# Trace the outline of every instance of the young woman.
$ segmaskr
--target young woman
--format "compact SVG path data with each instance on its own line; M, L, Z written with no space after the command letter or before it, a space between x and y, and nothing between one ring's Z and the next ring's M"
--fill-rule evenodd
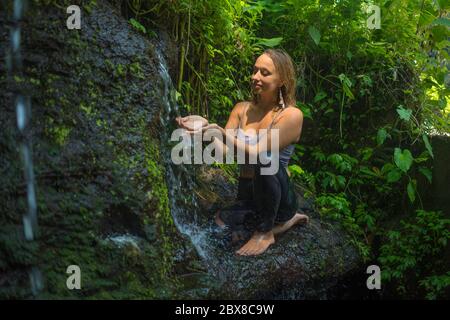
M247 157L251 155L257 155L262 151L270 149L271 141L270 129L279 129L279 164L277 172L273 175L261 174L261 169L271 164L262 164L260 160L255 164L240 164L240 173L237 200L235 204L219 211L216 216L216 223L220 226L229 225L234 230L239 230L243 226L252 228L254 232L251 238L236 253L240 255L257 255L263 253L269 246L275 242L274 236L287 230L298 223L307 223L309 219L306 215L297 212L297 202L287 167L290 158L294 150L294 145L300 138L303 120L303 113L296 107L295 90L295 72L292 60L285 51L274 49L267 49L255 62L251 79L253 97L251 101L245 101L237 103L231 112L226 127L222 128L216 124L209 124L207 120L199 116L190 116L175 119L179 126L193 132L198 132L199 128L193 128L193 123L201 123L201 130L205 132L211 130L217 131L224 137L233 142L235 149L244 151ZM226 145L218 139L214 139L214 143L223 148L225 155L228 149ZM264 137L267 141L263 144L260 139L263 135L259 134L261 129L268 130ZM230 135L227 129L234 129L235 134ZM234 237L238 238L239 232L235 232Z

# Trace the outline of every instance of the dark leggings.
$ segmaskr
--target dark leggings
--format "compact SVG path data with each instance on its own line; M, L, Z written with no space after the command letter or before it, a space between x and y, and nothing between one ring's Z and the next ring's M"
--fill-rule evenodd
M270 165L254 164L254 178L239 178L237 201L232 205L222 209L219 213L221 220L233 229L245 228L260 232L267 232L273 229L275 223L282 223L291 219L297 211L298 205L292 182L287 174L286 170L280 163L278 171L272 175L261 175L261 168Z

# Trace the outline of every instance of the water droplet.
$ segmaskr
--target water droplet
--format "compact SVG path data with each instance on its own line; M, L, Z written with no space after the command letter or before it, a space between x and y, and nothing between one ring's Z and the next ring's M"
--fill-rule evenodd
M14 14L13 16L15 20L20 20L22 16L23 8L23 1L21 0L15 0L14 3Z
M20 48L20 28L16 28L11 31L11 44L13 52L18 52Z
M26 118L25 107L23 101L24 100L20 97L17 101L16 109L17 119L17 125L20 131L23 131L25 127L26 122Z
M28 200L29 210L32 217L35 214L36 210L36 201L34 185L32 181L30 181L32 180L28 181L27 193L28 193Z
M32 267L31 271L29 272L29 276L30 280L32 293L33 295L37 295L38 292L42 290L43 286L42 275L40 271L37 267Z
M25 215L23 218L24 231L25 239L30 241L34 239L32 224L31 220L29 216Z

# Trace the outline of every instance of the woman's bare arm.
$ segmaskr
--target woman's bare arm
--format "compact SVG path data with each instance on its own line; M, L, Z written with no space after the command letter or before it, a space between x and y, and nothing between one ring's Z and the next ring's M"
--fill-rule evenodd
M229 118L226 125L225 125L224 129L237 129L239 126L240 120L240 116L247 102L238 102L234 107L230 114Z
M301 133L303 120L303 113L297 108L290 108L285 110L276 123L272 126L272 130L277 129L279 134L278 137L278 150L280 150L297 140ZM269 130L265 136L265 139L260 139L257 145L250 145L236 138L235 135L215 124L211 124L201 129L204 131L211 130L218 130L223 134L224 139L223 143L226 143L227 139L235 146L237 153L242 152L251 157L257 157L259 153L267 151L271 149L271 135Z
M230 129L237 129L239 126L240 120L240 116L242 113L244 107L245 109L246 102L238 102L234 107L231 112L227 122L224 128L225 130ZM225 158L227 154L229 152L229 148L226 144L226 140L220 141L217 138L213 140L216 150L221 150L222 153ZM233 134L235 134L234 131Z

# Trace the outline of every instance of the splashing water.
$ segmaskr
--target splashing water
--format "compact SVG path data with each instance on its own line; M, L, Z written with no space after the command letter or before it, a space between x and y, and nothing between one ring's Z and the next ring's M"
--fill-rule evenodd
M122 234L120 235L113 235L106 238L106 240L111 242L114 243L117 247L122 248L126 246L131 246L139 250L140 250L139 243L139 238L130 234Z

